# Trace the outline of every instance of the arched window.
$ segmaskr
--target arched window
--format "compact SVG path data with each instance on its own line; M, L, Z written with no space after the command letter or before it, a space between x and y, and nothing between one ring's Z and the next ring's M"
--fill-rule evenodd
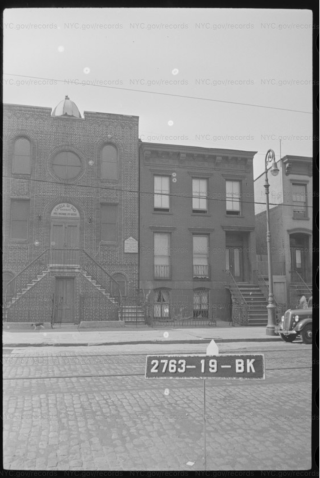
M57 177L63 180L68 180L76 178L80 173L82 168L82 164L80 158L74 153L70 151L62 151L55 156L52 162L52 168Z
M31 174L31 143L27 138L21 137L16 140L14 144L13 156L12 167L12 174Z
M154 318L159 319L165 318L169 318L170 316L169 295L169 291L161 289L154 291Z
M101 155L101 179L118 180L118 157L117 150L115 146L111 144L107 144L102 148Z
M117 273L112 276L112 277L117 283L119 287L121 294L122 297L125 297L127 294L127 283L126 278L123 274L119 273ZM115 296L116 294L116 288L117 290L116 284L112 283L112 290L114 293Z

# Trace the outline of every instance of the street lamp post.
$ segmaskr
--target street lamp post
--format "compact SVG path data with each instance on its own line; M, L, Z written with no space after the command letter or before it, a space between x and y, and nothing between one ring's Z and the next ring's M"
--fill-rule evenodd
M266 154L265 159L265 180L266 206L267 232L267 244L268 266L268 279L269 289L268 304L267 308L268 312L268 323L266 329L266 335L275 335L275 308L276 308L274 300L273 287L272 261L271 258L271 235L270 230L269 207L269 188L270 186L268 180L268 163L272 162L271 170L271 174L276 177L279 172L279 170L275 161L275 154L273 150L269 149Z

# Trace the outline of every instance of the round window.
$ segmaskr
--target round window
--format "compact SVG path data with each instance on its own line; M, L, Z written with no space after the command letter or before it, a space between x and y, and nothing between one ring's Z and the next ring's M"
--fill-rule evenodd
M74 153L70 151L65 151L57 154L52 162L52 167L54 172L60 179L67 180L76 178L79 174L82 166L80 158Z

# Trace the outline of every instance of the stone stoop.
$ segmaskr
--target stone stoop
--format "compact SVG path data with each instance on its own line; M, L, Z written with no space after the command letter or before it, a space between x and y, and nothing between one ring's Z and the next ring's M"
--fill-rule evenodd
M118 303L114 298L110 296L110 293L106 292L106 290L94 279L83 269L80 268L79 270L86 279L103 295L111 302L115 305L118 305Z
M267 302L259 286L252 284L242 282L244 283L237 283L240 291L246 303L249 307L248 322L248 326L266 326L268 322L267 306Z
M17 293L15 297L13 297L11 301L7 304L6 308L8 309L13 305L24 295L30 290L41 280L49 273L49 269L43 271L42 274L38 274L36 279L33 279L30 284L29 282L25 287L26 288L21 289L21 291Z

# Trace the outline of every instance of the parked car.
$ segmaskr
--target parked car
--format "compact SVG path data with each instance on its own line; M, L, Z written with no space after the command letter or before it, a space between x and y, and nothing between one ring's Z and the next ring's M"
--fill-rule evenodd
M286 342L293 342L300 335L304 344L312 344L312 297L310 297L305 308L289 309L285 313L281 318L279 326L279 333L282 340Z

